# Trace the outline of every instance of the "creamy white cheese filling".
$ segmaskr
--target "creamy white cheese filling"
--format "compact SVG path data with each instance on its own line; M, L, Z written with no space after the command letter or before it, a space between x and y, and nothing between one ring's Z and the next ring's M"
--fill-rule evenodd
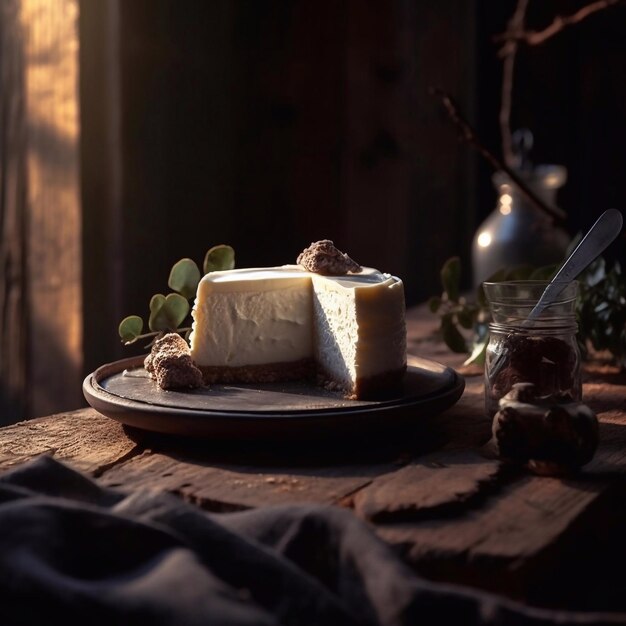
M192 314L194 319L191 340L192 359L200 366L238 366L297 361L304 358L313 358L330 374L342 381L347 382L403 367L406 361L406 334L403 284L399 279L370 268L364 268L362 273L339 276L322 276L304 271L298 266L283 266L274 268L256 268L210 273L201 280Z

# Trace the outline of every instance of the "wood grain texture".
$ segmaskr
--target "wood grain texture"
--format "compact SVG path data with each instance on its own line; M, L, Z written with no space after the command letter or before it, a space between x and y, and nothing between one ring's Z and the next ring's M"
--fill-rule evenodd
M596 383L585 387L585 398L598 411L601 422L600 445L595 457L579 475L561 478L538 477L523 472L501 473L489 483L482 499L470 497L480 489L467 485L471 478L461 465L457 476L453 465L445 479L434 486L425 471L424 493L413 482L403 493L385 500L386 494L377 498L378 490L385 493L377 481L355 496L358 512L365 514L372 511L385 522L377 526L381 537L401 550L412 565L429 577L487 588L525 599L544 597L547 593L539 591L540 581L557 586L560 594L568 584L571 592L568 596L572 602L578 588L570 578L577 576L577 584L592 583L585 561L607 527L612 527L610 536L615 536L615 525L623 522L623 507L615 497L623 498L626 488L624 469L626 461L626 418L623 387ZM550 576L556 575L558 559L569 560L568 577L549 583ZM430 496L440 505L420 520L419 508ZM399 523L393 523L395 512L414 511L413 521L406 521L399 515ZM444 450L429 457L430 463L445 462L449 453ZM445 497L446 486L457 483L466 487L450 493ZM455 508L454 501L465 497L467 506ZM381 480L390 481L397 490L396 475ZM444 495L438 497L431 492L443 490ZM439 504L439 497L448 505ZM461 407L459 403L451 412Z
M420 175L413 167L412 152L414 139L411 92L414 88L413 15L408 3L395 1L382 4L357 2L347 1L347 31L345 88L346 136L342 165L345 181L342 191L345 213L343 219L346 247L354 259L366 259L376 255L377 267L384 267L386 271L408 277L409 242L405 235L407 229L397 226L408 224L412 205L412 178Z
M124 433L122 426L91 409L84 409L31 420L4 427L0 431L0 470L4 470L43 454L51 455L58 459L67 463L80 470L97 476L110 467L138 451L137 444Z
M121 103L120 21L119 17L121 0L109 0L96 2L80 1L79 27L80 101L81 105L80 126L80 161L83 245L83 321L84 335L83 348L84 372L92 371L102 363L121 359L129 354L121 342L115 340L115 328L131 310L122 306L122 290L125 260L122 251L124 232L127 228L125 213L128 204L124 202L122 195L125 170L123 162Z
M176 493L208 510L227 511L294 502L336 503L369 483L378 475L394 468L390 464L333 466L305 465L298 467L283 465L278 462L264 466L225 462L217 463L198 458L146 451L142 454L106 472L102 479L105 485L136 489L155 489Z
M23 44L20 25L20 0L8 0L0 4L0 260L0 411L2 415L1 424L14 421L24 414L26 402L27 374L26 340L27 334L26 280L27 228L25 204L26 198L26 170L25 163L27 147L25 125L24 63Z
M354 508L359 515L376 523L399 522L440 517L463 511L478 502L479 498L485 498L498 479L501 471L501 464L495 460L488 460L472 450L455 450L445 454L437 453L423 457L401 469L379 478L356 494L354 500Z
M28 417L48 414L56 411L82 406L80 387L82 375L81 209L78 158L79 117L78 102L78 0L24 0L21 4L21 24L24 40L27 150L28 262L27 298L29 307L28 378L30 394Z

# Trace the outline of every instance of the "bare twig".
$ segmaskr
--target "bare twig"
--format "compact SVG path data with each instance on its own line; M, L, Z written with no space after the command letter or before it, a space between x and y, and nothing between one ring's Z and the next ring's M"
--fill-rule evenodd
M621 4L626 4L626 0L596 0L569 15L557 15L549 26L542 30L537 31L525 29L525 19L529 0L518 0L514 13L509 21L505 32L495 37L495 40L503 43L497 55L503 59L501 95L501 103L499 117L499 123L501 132L503 161L510 167L515 167L516 161L512 143L511 122L512 98L515 63L519 44L534 45L541 44L567 27L578 23L590 16L602 10Z
M581 22L590 16L600 11L614 6L626 4L626 0L596 0L578 10L574 13L569 15L557 15L547 27L539 31L531 30L522 30L514 31L509 28L503 33L495 37L495 42L504 42L499 52L499 56L505 58L509 53L509 45L517 43L523 43L532 46L541 44L566 28Z
M546 204L534 193L513 169L501 161L481 143L475 130L460 112L455 100L446 92L439 88L432 87L428 90L430 95L438 97L441 101L449 117L458 130L460 138L475 148L479 153L495 170L504 172L527 200L538 209L545 213L554 221L560 224L565 221L566 215L560 208Z
M514 68L518 45L518 41L514 39L509 39L502 48L507 53L502 55L503 59L501 98L499 120L501 134L503 159L508 166L513 167L515 162L515 156L513 152L512 139L510 120L511 114ZM528 4L528 0L519 0L514 13L508 24L507 33L514 35L524 32L525 17Z

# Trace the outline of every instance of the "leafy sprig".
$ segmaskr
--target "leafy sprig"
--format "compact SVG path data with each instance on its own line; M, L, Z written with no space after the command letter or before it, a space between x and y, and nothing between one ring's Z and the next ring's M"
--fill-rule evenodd
M471 353L465 364L479 362L486 348L488 313L482 292L476 294L476 301L471 301L461 295L461 263L459 257L452 257L446 261L441 270L440 275L443 291L441 295L430 298L428 305L432 313L438 314L440 319L439 331L443 341L454 353ZM471 340L467 338L467 331L474 329Z
M579 334L582 339L581 351L584 358L588 357L588 347L592 346L595 351L608 351L616 362L622 369L626 369L626 277L620 264L616 261L609 270L604 260L601 256L580 279L580 295L577 310Z
M164 333L170 332L189 333L191 329L190 325L182 326L185 321L190 321L191 302L195 297L197 287L202 275L197 264L191 258L183 258L174 264L170 272L168 280L168 287L173 291L165 295L160 293L152 296L149 305L148 327L150 332L144 333L144 320L139 315L131 315L124 318L119 324L118 331L122 342L126 345L132 344L141 339L154 338ZM207 251L203 261L203 270L204 274L217 271L234 269L235 263L235 252L231 246L222 244L213 247Z
M609 269L603 257L599 257L579 277L579 296L577 303L578 341L583 358L589 358L590 347L597 351L608 351L616 363L626 369L626 278L620 265L617 261ZM442 294L429 299L429 309L440 317L439 334L446 345L456 353L470 353L464 365L483 364L488 340L488 325L490 316L487 302L481 285L476 292L472 301L460 295L461 264L458 257L453 257L444 264L441 271ZM488 278L486 282L498 282L508 280L551 280L560 265L556 264L537 268L529 265L504 268ZM570 249L577 245L578 239L570 244Z

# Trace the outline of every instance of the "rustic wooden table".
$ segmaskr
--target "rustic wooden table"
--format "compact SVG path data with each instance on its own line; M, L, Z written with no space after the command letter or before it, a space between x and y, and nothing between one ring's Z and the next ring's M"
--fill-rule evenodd
M321 450L186 441L129 429L89 408L26 421L0 429L0 470L5 470L41 454L49 454L96 478L101 484L126 490L147 488L169 491L210 511L232 511L272 504L308 501L350 507L424 577L487 589L534 605L575 610L613 612L626 619L625 533L626 407L626 376L607 364L596 362L585 367L584 398L601 419L601 443L593 461L580 474L566 479L540 477L504 465L483 453L490 436L490 424L483 414L483 376L466 372L466 389L460 401L445 413L423 421L410 438L377 442L376 446L358 440ZM409 351L459 368L462 360L431 339L437 321L422 308L409 311Z

